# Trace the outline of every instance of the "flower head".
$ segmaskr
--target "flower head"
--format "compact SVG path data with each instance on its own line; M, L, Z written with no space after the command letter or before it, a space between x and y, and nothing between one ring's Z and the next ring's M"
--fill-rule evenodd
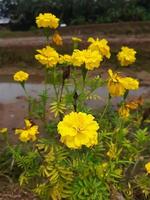
M127 66L135 62L136 58L135 56L136 52L134 49L126 47L122 47L121 50L117 55L117 57L120 62L121 66Z
M94 119L94 117L90 114L88 114L80 112L79 113L75 112L71 112L71 113L65 116L62 121L59 122L57 126L58 130L58 132L61 136L61 142L65 144L67 147L75 149L81 148L83 144L84 146L90 147L97 144L98 136L97 130L99 129L99 125L98 124Z
M60 55L59 60L59 64L71 64L72 62L72 56L71 56L67 54L63 55Z
M108 81L108 89L111 96L123 96L127 89L128 90L134 90L138 89L139 85L139 82L137 80L130 77L123 77L119 74L117 73L113 73L111 69L109 69L108 72L110 77Z
M50 13L43 13L45 14L40 13L39 16L36 17L36 23L39 29L40 28L46 28L48 27L52 29L56 29L58 27L59 23L59 19L54 15Z
M130 110L126 105L122 105L119 109L118 112L120 117L126 119L124 118L128 118L130 114Z
M119 108L118 112L120 116L120 117L124 118L128 118L130 114L130 110L134 110L138 108L139 106L143 104L143 100L140 96L140 98L132 100L133 101L129 101L125 103Z
M150 163L149 161L146 165L145 163L145 168L148 174L150 174Z
M74 50L72 57L72 62L73 66L81 67L81 65L85 64L85 68L88 70L93 70L94 68L98 68L100 65L101 60L102 62L102 58L101 53L100 55L98 51L91 51L90 49L86 50L86 49L84 50Z
M52 39L53 43L59 46L62 46L63 45L63 41L62 38L58 32L57 32L53 35Z
M98 51L100 52L102 56L104 56L109 59L111 55L110 52L110 48L107 43L109 42L105 39L101 39L101 40L97 38L96 41L94 38L90 37L88 40L88 42L89 42L91 43L89 47L88 48L93 51Z
M18 82L22 82L26 81L29 77L29 74L23 71L19 71L15 73L13 79L14 77L14 80Z
M40 50L38 50L36 51L40 54L35 55L35 57L41 64L46 65L47 68L49 68L53 67L57 64L59 60L59 56L57 52L56 53L55 49L49 46L45 46L47 47Z
M15 134L19 134L19 137L20 141L25 142L27 142L31 140L34 141L37 139L36 135L39 134L38 127L37 125L33 125L30 121L31 120L25 119L25 128L23 129L17 129L15 130Z

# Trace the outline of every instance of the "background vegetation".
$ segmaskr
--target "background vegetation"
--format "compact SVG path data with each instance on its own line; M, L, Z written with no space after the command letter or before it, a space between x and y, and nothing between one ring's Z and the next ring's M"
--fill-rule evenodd
M60 17L62 23L66 23L68 25L84 24L91 23L103 23L123 21L137 21L150 20L150 0L89 0L61 0L63 1L57 0L2 0L2 7L4 15L9 16L11 19L10 27L13 29L28 29L30 26L35 24L34 18L41 12L53 12L56 16Z

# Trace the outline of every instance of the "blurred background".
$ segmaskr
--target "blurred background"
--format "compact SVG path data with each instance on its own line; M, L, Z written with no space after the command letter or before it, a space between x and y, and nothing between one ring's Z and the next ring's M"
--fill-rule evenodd
M107 23L123 21L146 21L150 20L150 0L89 0L61 0L63 1L57 0L0 0L0 24L9 24L9 28L12 30L27 30L34 26L35 26L35 17L41 12L51 12L61 19L61 23L65 23L67 25L76 25L98 23Z

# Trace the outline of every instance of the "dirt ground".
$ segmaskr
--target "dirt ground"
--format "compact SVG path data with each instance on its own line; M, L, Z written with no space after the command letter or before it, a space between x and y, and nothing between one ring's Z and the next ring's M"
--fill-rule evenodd
M10 184L3 182L2 183L0 178L0 188L1 186L0 193L0 200L38 200L38 198L29 191L24 189L24 190L20 188L17 184Z

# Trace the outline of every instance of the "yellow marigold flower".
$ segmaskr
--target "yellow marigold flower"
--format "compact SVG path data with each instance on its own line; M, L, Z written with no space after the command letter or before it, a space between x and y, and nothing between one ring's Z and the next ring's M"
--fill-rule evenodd
M50 13L43 13L45 14L40 13L39 16L36 17L36 23L39 29L40 28L46 28L48 27L52 29L56 29L59 25L59 18L58 18L54 15Z
M3 134L7 132L9 130L6 128L0 128L0 133Z
M94 117L90 114L88 114L80 112L79 113L75 112L71 112L71 113L66 115L63 119L63 120L59 122L57 126L58 132L61 136L61 142L65 144L67 147L75 149L81 148L83 144L84 146L90 147L97 144L98 142L98 135L97 130L99 129L99 125L98 124L94 119Z
M105 39L101 39L101 41L98 37L95 41L95 39L91 37L88 39L88 42L92 43L91 44L88 48L93 51L95 51L95 50L100 52L102 56L104 56L109 59L111 55L110 50L110 48L107 43L109 42Z
M149 161L146 165L145 163L145 168L148 174L149 173L150 175L150 163Z
M117 149L116 145L112 143L111 145L110 143L109 152L108 150L107 155L110 159L114 159L116 157Z
M35 59L37 59L41 64L46 65L47 68L49 68L53 67L58 63L59 59L59 55L55 50L55 49L49 46L45 46L47 47L36 51L40 54L35 55Z
M15 73L13 78L14 78L15 81L22 82L26 81L29 77L29 74L23 71L19 71Z
M63 45L63 41L62 38L58 32L57 32L53 35L52 39L53 43L59 46L62 46Z
M78 37L72 37L73 42L82 42L82 39Z
M74 49L76 50L73 51L72 58L72 62L73 66L81 67L79 66L83 65L84 61L83 51L79 50Z
M125 89L121 82L120 83L121 77L118 73L113 73L111 69L109 69L108 72L110 77L108 83L108 88L109 92L111 95L112 96L123 96L125 92Z
M71 64L72 62L72 56L71 56L67 54L63 55L60 55L59 60L59 64Z
M135 90L139 88L139 82L137 80L130 77L123 77L125 78L121 78L120 82L123 84L126 90Z
M101 60L102 62L102 58L101 53L100 55L98 51L92 51L89 49L87 50L74 50L72 57L72 62L73 66L81 67L81 65L85 64L85 68L89 70L93 70L94 68L98 68L100 65Z
M122 67L123 66L127 66L135 62L136 58L135 56L136 52L134 49L126 47L122 47L121 50L117 55L117 57Z
M118 111L120 117L123 118L128 118L130 114L130 109L125 105L124 105L120 107Z
M137 80L130 77L123 77L117 73L113 73L111 69L110 70L109 68L108 73L110 77L108 81L108 89L111 96L123 96L126 90L135 90L139 88L139 82Z
M19 134L19 137L20 141L25 142L27 142L31 140L34 141L37 139L37 136L35 135L39 134L38 127L37 125L33 125L30 121L31 120L25 119L25 128L23 129L17 129L15 130L15 134Z

